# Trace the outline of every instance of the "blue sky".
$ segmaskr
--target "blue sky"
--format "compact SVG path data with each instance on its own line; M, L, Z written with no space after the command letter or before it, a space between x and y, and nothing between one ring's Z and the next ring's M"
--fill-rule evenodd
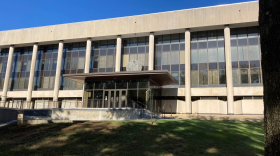
M217 5L229 4L234 3L246 2L249 0L1 0L0 3L0 21L0 31L24 28L43 26L67 23L86 21L119 17L136 15L153 13L185 9L194 8Z

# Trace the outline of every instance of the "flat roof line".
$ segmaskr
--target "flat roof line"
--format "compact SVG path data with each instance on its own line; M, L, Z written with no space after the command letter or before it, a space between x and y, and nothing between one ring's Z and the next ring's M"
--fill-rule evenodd
M167 13L179 11L191 10L207 8L215 7L219 7L233 5L235 5L247 3L259 2L257 1L249 1L247 2L243 2L227 4L216 5L203 7L192 8L176 10L171 11L167 11L152 13L143 14L135 15L126 16L120 17L108 18L92 20L86 21L74 22L58 24L47 25L43 26L39 26L24 28L15 29L7 30L0 31L0 32L9 31L19 30L26 29L36 28L45 27L60 25L70 24L81 23L97 21L112 19L118 19L122 18L133 17L149 15L159 14L163 13Z

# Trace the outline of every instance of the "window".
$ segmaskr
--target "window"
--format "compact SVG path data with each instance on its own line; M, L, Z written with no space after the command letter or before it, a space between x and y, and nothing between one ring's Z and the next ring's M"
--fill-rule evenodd
M254 84L258 84L262 83L261 72L260 46L260 37L258 27L250 27L246 28L243 28L231 29L231 45L233 76L233 81L234 85Z
M129 61L135 60L139 61L142 65L142 70L148 70L148 66L149 52L148 54L149 48L149 38L147 37L140 37L136 38L132 38L124 39L122 41L122 53L121 55L122 61L121 65L122 69L120 70L125 71L126 71L127 63L128 65Z
M15 48L13 55L12 65L10 78L9 82L10 86L9 87L11 91L14 90L26 90L28 89L28 82L29 78L30 70L32 55L33 48L31 47L24 47L20 48ZM26 82L27 84L25 84Z
M92 44L91 55L90 72L114 72L115 70L115 62L116 44L116 40L104 40L100 41L93 41Z
M8 57L9 51L9 49L7 48L3 48L2 50L1 48L0 55L0 90L3 90L4 81L5 79L5 75L7 64Z
M224 37L223 30L212 30L214 31L195 32L191 33L191 82L192 86L207 85L219 85L226 84L226 78L224 48Z
M34 83L34 90L50 90L54 88L54 81L56 72L56 68L58 51L58 45L43 45L38 47L38 52L36 60L35 72Z
M68 43L64 45L63 55L62 62L61 73L60 90L75 89L80 89L84 86L80 83L78 83L72 80L68 80L61 75L65 74L69 74L84 73L85 61L86 42L78 42L74 43ZM53 61L53 69L55 65L56 67L57 61L55 58ZM54 83L54 80L50 79L50 83Z
M184 34L173 34L169 35L165 35L155 36L155 52L154 69L157 70L168 70L171 74L177 81L178 86L179 85L185 85L185 42L184 38L185 38Z

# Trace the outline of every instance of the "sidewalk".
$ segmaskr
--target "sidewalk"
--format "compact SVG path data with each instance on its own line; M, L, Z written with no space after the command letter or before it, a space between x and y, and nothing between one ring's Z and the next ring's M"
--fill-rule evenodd
M172 114L172 118L177 119L190 119L207 120L229 120L246 121L263 121L264 117L263 115L212 115L190 114ZM165 119L169 119L171 118L171 114L165 114ZM162 118L162 115L161 116Z

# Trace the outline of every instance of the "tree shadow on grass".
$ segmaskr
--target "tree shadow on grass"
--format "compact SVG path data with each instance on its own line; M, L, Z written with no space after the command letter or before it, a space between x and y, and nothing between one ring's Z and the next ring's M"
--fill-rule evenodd
M24 127L11 127L5 131L0 132L0 155L98 155L144 155L148 156L152 155L172 155L176 156L185 155L263 155L263 126L262 122L237 121L217 121L195 120L158 120L153 126L148 122L123 121L113 122L89 122L41 125ZM12 144L7 140L12 139L16 142L18 136L13 133L17 132L13 129L18 129L22 135L29 131L40 132L31 135L25 138L29 141L20 144ZM35 139L28 140L28 139L35 137Z

